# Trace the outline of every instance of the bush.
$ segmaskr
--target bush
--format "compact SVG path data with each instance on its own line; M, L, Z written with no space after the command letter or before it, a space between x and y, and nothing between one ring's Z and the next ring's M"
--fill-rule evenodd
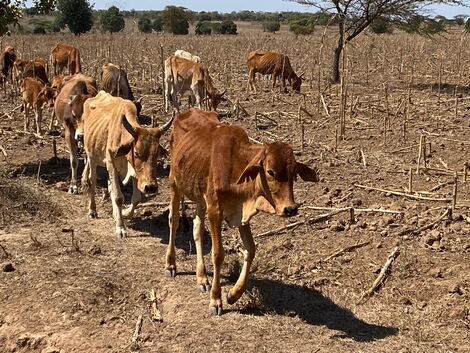
M268 22L265 22L263 25L263 30L269 32L273 33L279 31L280 29L280 22L276 21L272 21Z
M36 25L33 29L33 33L36 34L46 34L46 32L45 28L41 25Z
M213 22L211 25L212 29L212 33L215 34L221 34L222 32L222 27L220 22Z
M221 33L224 34L229 34L236 35L237 33L237 28L236 24L233 21L229 20L225 20L227 21L222 21L221 26Z
M386 19L380 18L376 18L370 25L370 29L373 33L377 34L392 33L393 29L390 22L389 23Z
M138 21L138 28L140 32L147 33L151 33L152 31L152 25L151 20L147 17L140 17Z
M297 35L301 34L302 35L307 35L313 33L315 28L313 18L309 17L302 17L291 20L289 23L290 27L290 31Z
M470 32L470 18L468 19L467 20L465 24L465 28L466 32Z
M117 7L113 6L107 10L101 13L101 19L100 17L101 26L103 31L113 33L121 31L125 25L124 18L122 14Z
M157 32L161 32L163 29L163 24L162 19L160 15L159 15L153 20L152 25L152 29Z
M432 36L433 35L441 33L446 31L445 27L445 23L442 21L430 20L428 21L427 21L424 29L425 33Z
M182 7L172 6L167 6L161 13L162 18L163 26L166 32L180 35L184 35L189 33L189 29L188 14L186 10Z
M212 26L211 22L207 21L199 21L196 25L195 30L195 34L198 35L210 35L212 31Z

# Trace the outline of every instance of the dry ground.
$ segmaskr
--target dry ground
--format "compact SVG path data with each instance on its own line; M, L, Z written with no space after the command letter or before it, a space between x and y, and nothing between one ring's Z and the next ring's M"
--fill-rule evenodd
M277 138L292 144L299 160L319 167L323 181L313 184L297 182L295 196L303 205L299 215L289 220L259 214L251 224L255 235L329 211L312 210L306 206L388 209L404 212L398 215L355 211L355 221L351 223L348 213L336 215L328 220L256 238L257 250L248 293L234 306L226 304L223 317L208 316L208 296L197 292L194 273L196 260L190 218L183 222L177 237L178 277L169 280L163 274L164 254L168 238L166 207L153 204L168 201L166 161L160 167L161 193L139 209L129 224L131 236L122 240L114 239L110 201L100 203L98 220L87 220L84 196L66 194L69 175L64 143L60 136L39 137L21 132L22 116L16 109L20 100L1 93L0 142L7 156L1 153L0 212L0 352L265 352L470 352L470 320L470 189L458 174L457 203L450 219L446 218L428 227L453 203L444 201L419 200L358 188L357 184L407 192L410 166L416 172L419 137L427 137L427 168L412 176L414 195L452 200L455 170L460 172L469 158L469 39L456 31L434 40L399 33L383 37L364 35L347 49L346 124L344 139L335 139L340 112L340 85L329 85L327 77L334 34L328 30L320 52L322 29L312 36L296 38L289 34L242 33L236 37L110 36L88 35L77 38L65 36L24 37L19 35L3 40L16 47L21 57L47 56L49 48L60 39L80 47L85 72L98 77L101 65L108 60L125 66L138 95L144 95L144 114L159 122L166 120L162 96L158 95L160 66L160 43L165 57L178 47L200 55L208 64L218 88L227 88L229 98L247 110L237 115L229 103L221 107L222 121L244 125L252 138L266 143ZM306 95L280 94L278 89L271 91L267 82L260 79L261 94L248 94L244 53L257 48L274 49L288 53L294 66L308 78L302 90ZM227 252L222 289L227 292L239 272L240 244L236 231L224 230L224 245ZM382 287L367 301L359 303L360 296L370 287L391 251L397 246L401 249ZM149 291L155 289L163 322L155 322L150 319ZM143 315L142 331L137 342L130 342L138 316ZM368 244L324 261L338 250L368 240ZM388 108L390 123L384 137L384 123L387 112L384 83L388 86ZM59 160L51 159L53 138L58 141ZM302 113L304 144L297 107L303 106L312 116ZM205 257L210 270L210 240L205 236ZM100 193L104 188L106 175L102 172Z

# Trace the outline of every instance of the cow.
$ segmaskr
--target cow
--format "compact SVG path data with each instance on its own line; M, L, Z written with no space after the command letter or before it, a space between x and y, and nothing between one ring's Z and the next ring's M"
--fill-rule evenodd
M123 237L128 234L122 218L132 216L135 207L141 198L141 193L152 194L158 191L156 176L156 166L158 157L165 151L159 143L159 138L170 128L173 118L160 128L149 128L140 126L136 107L132 101L110 95L104 91L100 91L96 97L87 100L84 105L83 121L84 129L84 146L87 156L87 160L82 177L82 187L87 191L89 198L89 206L88 217L97 218L95 199L96 175L96 166L102 166L107 168L109 179L108 183L113 207L113 213L116 223L116 237ZM119 177L126 184L132 178L133 184L132 204L126 212L122 213L123 196L119 184Z
M32 108L35 115L36 133L40 135L42 134L41 125L43 108L47 105L53 108L54 102L54 90L49 86L45 86L35 78L27 77L21 82L22 102L22 111L24 111L25 118L24 125L24 130L27 131L29 127L29 116L28 118L29 109Z
M207 99L211 110L216 110L219 103L225 100L224 96L225 92L219 93L212 84L212 80L209 74L207 67L203 64L194 62L179 56L170 56L165 62L165 77L166 85L165 89L166 99L166 110L168 110L170 102L179 111L179 105L177 99L177 94L182 94L189 90L191 90L195 98L197 107L201 108L202 99Z
M54 95L54 102L57 97L64 83L64 76L60 74L54 76L51 83L51 88L53 89ZM52 111L50 125L49 124L49 128L50 132L53 129L55 120L55 110L53 109Z
M280 77L282 87L285 91L285 80L287 79L291 85L293 90L299 92L301 87L303 74L299 76L293 70L288 57L289 56L279 53L260 50L256 50L247 54L246 58L249 70L249 89L257 92L255 81L256 77L256 73L260 73L264 75L268 75L271 74L273 78L273 87L274 89L278 77Z
M70 75L81 73L80 53L78 49L72 46L62 43L56 43L51 49L51 59L54 69L54 75L61 74L65 67L68 69Z
M318 181L318 171L295 160L292 148L287 143L277 142L260 145L252 144L243 128L235 125L231 126L220 123L216 113L192 109L176 116L170 138L171 168L169 178L170 193L169 222L170 234L166 257L165 272L168 277L174 277L176 273L175 248L175 238L179 220L178 209L183 196L197 203L193 232L197 255L196 279L199 290L204 292L210 290L209 312L219 316L222 312L220 273L224 257L221 235L222 223L224 219L230 228L237 227L245 248L243 268L237 282L227 295L228 304L232 304L238 300L245 290L250 266L255 254L255 246L250 228L250 220L260 211L272 213L282 217L289 217L297 214L298 204L294 201L293 184L298 174L304 181ZM211 288L207 277L202 250L202 239L204 231L204 220L206 213L208 218L212 245L213 279Z
M83 126L82 122L83 106L84 102L89 98L94 97L97 93L97 87L94 79L82 74L77 74L70 77L67 77L60 91L55 100L54 107L54 112L55 116L62 125L64 129L64 133L65 141L70 153L71 175L71 180L69 188L69 193L74 194L78 193L77 179L78 157L78 142L83 142Z
M136 101L130 86L127 77L127 73L123 69L118 66L111 63L103 65L102 69L101 78L102 89L106 92L111 94L112 96L119 97L133 101L137 108L138 115L142 109L141 100Z
M16 53L14 47L10 46L6 46L3 51L0 57L0 66L1 70L0 83L2 84L9 78L12 83L13 81L13 76L12 78L13 69L13 65L16 59Z
M50 84L47 73L48 67L47 63L44 59L40 58L35 58L32 60L25 60L19 59L15 60L13 67L13 71L14 81L18 84L21 79L28 77L32 77L38 79L42 83L46 85Z
M186 51L182 50L176 50L174 54L176 56L182 57L186 59L190 60L194 62L200 63L202 62L200 57L192 54Z

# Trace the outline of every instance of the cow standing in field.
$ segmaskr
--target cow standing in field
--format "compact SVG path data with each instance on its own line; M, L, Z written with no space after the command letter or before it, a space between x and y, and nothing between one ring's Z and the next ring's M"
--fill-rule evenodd
M176 56L182 57L186 59L190 60L194 62L200 63L202 62L200 57L192 54L186 51L182 50L176 50L174 54Z
M177 95L181 95L190 89L193 95L194 95L197 107L201 109L201 104L203 99L207 98L210 109L215 111L219 103L225 99L223 96L226 92L219 93L212 84L212 80L206 67L204 64L194 62L190 60L177 56L171 56L165 61L166 103L166 110L168 110L170 102L179 112L179 105Z
M58 43L51 48L51 58L54 69L54 75L61 74L64 69L67 68L70 75L81 73L81 68L80 53L78 49L72 46L62 43Z
M257 90L255 82L256 78L256 73L260 73L264 75L268 75L271 74L273 79L273 87L274 89L278 77L280 77L282 87L285 91L285 80L287 79L293 90L300 92L300 88L302 83L302 78L303 74L299 76L293 70L287 55L274 52L259 50L250 52L246 56L249 72L249 89L257 93Z
M26 60L18 59L14 62L13 71L14 81L16 82L17 86L21 80L27 77L32 77L38 79L41 83L45 85L50 84L48 77L48 67L47 63L44 59L40 58L35 58L32 60Z
M94 97L97 93L96 81L92 78L82 74L78 74L69 78L65 81L63 86L55 101L54 108L55 115L64 128L64 133L65 141L70 153L71 175L71 181L69 189L69 193L74 194L78 193L77 179L78 157L78 141L83 141L83 125L82 121L83 107L84 102L89 98Z
M113 213L116 223L116 236L121 237L126 236L127 232L122 218L132 216L134 210L141 198L141 193L152 194L158 191L156 176L157 159L165 151L159 143L160 137L170 128L172 119L160 128L148 128L140 126L136 107L132 101L118 97L114 97L101 90L97 96L85 102L83 118L84 130L84 145L87 156L87 161L82 177L82 185L87 191L89 198L89 208L88 217L93 218L97 217L95 198L96 178L96 166L106 167L109 175L109 187L113 208ZM119 184L120 177L125 185L132 178L133 185L132 203L128 210L122 213L123 197Z
M42 118L42 110L47 105L53 108L54 102L54 92L52 88L48 86L45 86L39 81L34 78L26 77L21 84L22 100L22 111L24 111L25 118L24 125L24 130L27 131L29 127L29 109L32 108L35 115L36 133L40 135L42 134L41 124Z
M171 152L171 168L169 177L170 195L170 211L169 215L170 235L165 267L166 275L173 278L176 274L175 247L175 238L179 220L179 206L184 195L197 204L193 233L197 255L197 267L196 271L197 285L201 291L208 291L210 287L205 268L202 249L202 238L204 231L204 219L207 214L212 242L213 279L211 288L209 309L212 314L220 315L222 311L220 273L224 257L221 235L222 223L225 219L230 228L237 227L244 245L244 263L238 280L227 296L228 303L232 304L238 300L245 290L251 263L255 255L255 246L249 225L251 218L261 211L272 213L282 217L289 217L297 214L298 206L294 201L293 184L298 174L305 181L318 181L317 171L295 161L292 148L285 143L277 142L261 145L251 144L243 127L220 124L216 113L191 109L176 116L170 140Z
M13 76L12 78L13 69L13 65L16 59L16 54L15 49L11 46L6 46L3 51L0 57L0 64L1 70L0 83L4 85L6 81L6 80L10 79L10 82L13 82Z

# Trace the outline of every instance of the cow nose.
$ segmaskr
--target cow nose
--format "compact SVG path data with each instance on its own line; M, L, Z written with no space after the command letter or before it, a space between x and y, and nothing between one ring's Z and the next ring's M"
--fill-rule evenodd
M296 215L298 210L298 206L289 206L284 208L284 215L288 217Z
M155 185L148 185L148 184L144 186L144 191L146 194L150 194L158 192L157 191L157 186Z
M77 134L77 141L82 142L83 142L84 138L84 135L82 134Z

